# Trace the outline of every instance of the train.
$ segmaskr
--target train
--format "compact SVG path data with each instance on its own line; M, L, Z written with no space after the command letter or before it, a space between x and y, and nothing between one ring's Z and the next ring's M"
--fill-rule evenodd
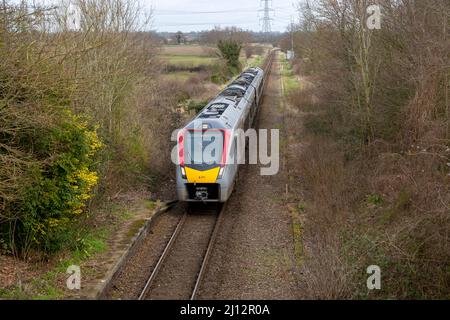
M226 203L232 193L236 183L239 166L237 159L238 133L254 127L260 106L262 103L266 77L265 71L257 66L245 70L227 86L198 113L196 117L177 133L177 153L178 161L176 166L177 196L179 201L188 202L211 203L209 202Z

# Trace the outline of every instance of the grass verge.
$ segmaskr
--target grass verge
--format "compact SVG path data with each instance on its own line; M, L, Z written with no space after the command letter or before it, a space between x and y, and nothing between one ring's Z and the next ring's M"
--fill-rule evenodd
M27 276L25 280L19 282L9 287L0 289L0 299L52 300L71 298L77 298L81 294L85 294L84 289L94 281L96 281L104 275L104 266L106 256L110 257L114 251L120 249L119 247L128 244L137 233L146 221L138 211L152 212L160 205L156 202L145 200L139 206L135 205L116 204L108 208L108 213L103 214L106 220L100 223L100 227L88 227L77 230L78 236L76 242L68 245L65 250L48 261L29 262L27 268L33 271L31 276ZM66 286L67 278L71 275L66 272L70 266L80 266L82 273L82 292L68 290ZM23 269L23 273L28 272Z

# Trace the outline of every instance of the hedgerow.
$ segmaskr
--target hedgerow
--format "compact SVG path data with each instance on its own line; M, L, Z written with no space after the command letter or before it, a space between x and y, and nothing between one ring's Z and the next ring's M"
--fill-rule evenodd
M69 249L79 245L83 232L98 228L98 221L104 222L100 208L107 207L112 197L130 191L147 187L157 174L170 166L170 149L161 150L160 145L171 134L176 102L160 89L156 79L160 68L155 62L157 47L150 32L139 32L148 24L139 1L78 0L58 2L58 6L47 6L28 1L7 1L0 2L0 254L5 252L23 257L48 257L62 248ZM74 7L79 14L81 23L73 25L70 7Z
M30 164L18 179L24 181L24 185L18 188L18 196L11 202L4 201L5 210L2 214L2 218L9 217L8 221L0 224L0 237L10 251L27 255L29 248L38 248L48 253L54 252L62 247L69 228L73 226L83 213L87 202L91 197L98 180L96 169L96 153L102 146L95 129L83 117L75 115L66 108L58 107L53 107L54 118L50 127L37 127L17 133L21 138L9 140L11 143L18 142L13 148L25 150L29 147L30 141L35 147L35 152L29 151L23 155ZM3 156L0 160L1 165L5 165ZM0 152L5 155L3 148Z

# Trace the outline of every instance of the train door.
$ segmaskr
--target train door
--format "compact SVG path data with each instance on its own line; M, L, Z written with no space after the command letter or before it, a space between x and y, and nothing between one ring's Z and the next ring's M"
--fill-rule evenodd
M260 97L260 95L259 88L255 88L255 98L257 105L259 105Z
M233 182L237 178L238 168L238 148L237 137L233 137L235 138L233 139L230 151L230 159L234 160L229 164L228 163L229 168L230 176Z

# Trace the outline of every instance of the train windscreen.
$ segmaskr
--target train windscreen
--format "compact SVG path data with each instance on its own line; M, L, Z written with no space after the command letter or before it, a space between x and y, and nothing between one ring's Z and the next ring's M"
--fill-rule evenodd
M185 147L186 152L185 157L185 163L189 166L215 166L220 164L222 160L223 147L224 141L224 136L223 132L214 130L209 130L205 131L190 131L186 132Z

